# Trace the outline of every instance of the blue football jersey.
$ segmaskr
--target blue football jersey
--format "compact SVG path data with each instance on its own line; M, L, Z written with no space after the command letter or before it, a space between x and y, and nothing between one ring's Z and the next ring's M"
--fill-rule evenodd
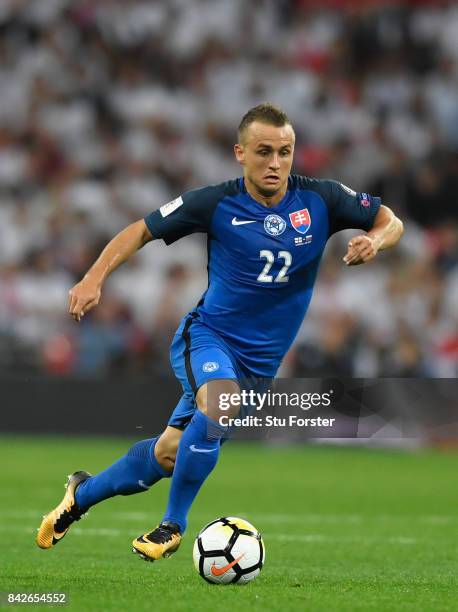
M235 356L253 375L263 377L274 376L284 355L292 344L310 303L320 261L328 238L337 231L349 228L370 230L381 203L380 198L356 192L337 182L290 175L286 194L277 205L267 208L251 197L245 187L243 177L217 185L191 190L148 215L144 220L154 239L162 238L168 245L193 232L205 232L208 236L208 288L197 305L193 316L221 336Z

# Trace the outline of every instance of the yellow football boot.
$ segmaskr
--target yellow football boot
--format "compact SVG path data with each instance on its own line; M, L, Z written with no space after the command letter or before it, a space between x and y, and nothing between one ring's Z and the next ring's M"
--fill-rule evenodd
M144 560L153 561L171 556L179 547L181 540L181 535L177 524L164 522L162 523L152 531L137 538L133 541L133 552L140 555Z
M66 534L71 524L75 521L79 520L83 514L79 509L75 501L75 491L78 485L89 478L92 475L84 471L78 471L69 476L66 484L64 485L66 490L64 497L58 506L48 514L44 516L36 537L36 542L39 547L43 549L48 549L57 544Z

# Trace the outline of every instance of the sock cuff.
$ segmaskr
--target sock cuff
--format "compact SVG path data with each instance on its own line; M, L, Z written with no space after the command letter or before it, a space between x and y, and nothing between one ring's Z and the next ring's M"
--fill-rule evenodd
M197 425L202 433L206 432L205 433L206 437L209 441L218 440L222 438L228 431L230 427L223 426L216 421L210 418L199 410L196 411L191 421Z
M149 458L150 450L151 446L155 444L158 438L151 438L139 441L134 444L127 452L127 456L137 458L144 460L148 460Z
M130 448L127 454L127 457L136 458L146 462L150 462L152 466L161 477L170 477L172 474L164 470L157 460L154 454L154 448L160 436L156 436L156 437L139 441Z

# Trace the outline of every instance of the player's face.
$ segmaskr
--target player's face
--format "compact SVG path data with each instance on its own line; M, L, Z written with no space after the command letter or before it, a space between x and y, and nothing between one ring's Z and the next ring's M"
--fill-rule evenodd
M290 173L293 159L295 136L292 126L288 124L282 127L278 127L255 121L246 128L243 137L243 142L235 145L234 149L237 160L244 168L244 175L247 188L251 188L261 196L271 198L278 194L282 195L286 191L288 177Z

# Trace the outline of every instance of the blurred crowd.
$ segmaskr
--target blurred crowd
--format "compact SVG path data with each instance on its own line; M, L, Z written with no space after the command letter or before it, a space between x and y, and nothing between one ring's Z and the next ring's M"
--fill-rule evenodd
M238 124L247 109L263 100L280 104L290 116L297 134L295 172L338 179L356 190L379 195L406 222L402 245L366 266L347 268L342 264L349 232L331 238L309 313L280 373L289 376L344 376L455 377L458 372L458 270L457 264L458 132L458 6L455 2L312 2L301 0L48 0L3 0L0 4L0 374L108 376L168 374L168 346L181 315L194 306L206 286L206 249L202 236L190 236L169 247L154 241L108 279L101 304L78 326L66 313L67 291L84 274L106 242L123 227L190 188L219 182L242 174L231 154Z

